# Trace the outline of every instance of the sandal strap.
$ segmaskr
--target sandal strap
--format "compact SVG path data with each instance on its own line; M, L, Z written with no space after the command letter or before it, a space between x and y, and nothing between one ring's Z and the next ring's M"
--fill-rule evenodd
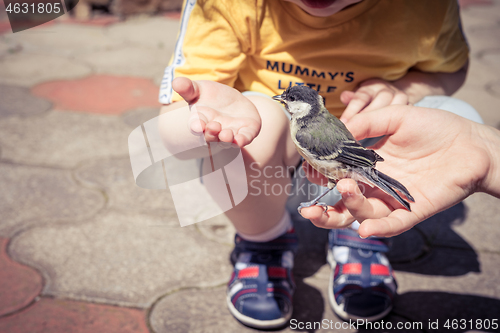
M332 230L329 234L329 243L330 247L337 246L345 246L353 248L357 248L366 250L370 250L376 252L384 252L384 253L389 251L389 243L388 239L371 237L365 239L361 238L357 232L349 228L343 229L336 229Z

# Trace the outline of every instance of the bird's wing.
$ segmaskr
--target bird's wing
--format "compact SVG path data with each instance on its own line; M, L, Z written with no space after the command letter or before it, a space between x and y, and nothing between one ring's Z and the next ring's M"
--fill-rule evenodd
M321 119L329 124L326 129L323 124L319 124L310 123L308 127L303 128L296 133L296 139L302 149L305 149L316 158L320 160L333 160L347 164L356 167L374 167L377 161L383 161L383 159L376 153L373 150L362 147L350 134L342 123L338 119L325 118Z
M339 146L339 153L336 160L353 166L359 166L374 167L377 161L384 161L377 153L370 149L365 148L356 141L343 141Z

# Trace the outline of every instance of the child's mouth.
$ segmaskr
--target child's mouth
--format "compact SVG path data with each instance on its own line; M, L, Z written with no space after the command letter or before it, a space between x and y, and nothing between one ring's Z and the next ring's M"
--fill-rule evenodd
M336 0L301 0L305 5L311 8L325 8L333 4Z

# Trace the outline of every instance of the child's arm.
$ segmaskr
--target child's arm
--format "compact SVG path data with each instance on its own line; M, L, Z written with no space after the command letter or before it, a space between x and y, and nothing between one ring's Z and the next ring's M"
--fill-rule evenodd
M346 122L356 114L362 111L370 111L390 105L398 105L415 104L426 96L435 95L451 95L459 89L465 81L468 67L468 62L461 69L453 73L446 73L440 72L432 73L415 70L410 70L405 76L398 80L390 82L379 79L372 79L362 82L359 87L355 92L345 91L341 94L341 101L347 106L341 117L342 121Z
M184 107L186 112L176 112L176 119L160 117L160 131L164 144L173 151L182 151L182 146L192 146L186 143L190 140L199 141L198 135L204 135L206 142L223 142L243 147L251 143L260 131L261 119L253 103L236 90L226 85L210 81L192 81L183 77L175 79L172 83L173 89L185 99L162 107L161 113L170 112ZM188 156L192 158L199 156Z

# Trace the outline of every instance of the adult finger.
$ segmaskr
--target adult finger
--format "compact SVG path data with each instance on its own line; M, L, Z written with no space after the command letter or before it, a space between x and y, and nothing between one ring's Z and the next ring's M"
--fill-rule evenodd
M390 237L398 235L410 229L420 221L414 213L403 210L394 210L389 216L377 219L367 219L362 222L358 230L361 237L377 236L380 237Z
M351 118L346 124L347 127L358 141L367 137L375 137L394 134L403 122L405 114L415 108L411 106L393 105L394 106L389 106L370 112L360 113Z
M350 214L360 222L364 221L364 219L384 217L390 214L392 205L382 200L369 200L361 191L357 182L351 179L343 179L338 182L337 187L338 191L341 193L344 206L349 210Z
M346 227L352 223L356 219L345 209L339 209L336 204L335 207L329 206L326 214L323 207L318 206L314 206L306 208L301 209L300 213L304 218L308 219L316 226L322 228L341 228Z

